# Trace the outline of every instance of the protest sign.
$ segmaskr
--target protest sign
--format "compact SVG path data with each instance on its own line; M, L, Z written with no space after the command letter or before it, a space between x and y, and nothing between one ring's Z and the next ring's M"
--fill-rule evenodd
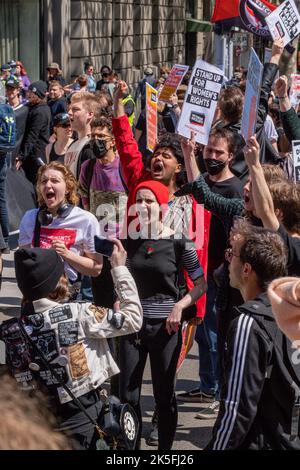
M273 40L281 38L285 46L294 39L300 34L300 16L297 8L293 0L287 0L277 8L269 15L265 19L270 31Z
M214 66L199 59L195 63L180 117L177 126L177 133L190 139L192 130L196 134L195 138L196 142L206 145L214 116L224 75L223 71Z
M147 145L147 149L153 152L156 144L157 138L157 94L158 94L157 90L147 83L146 84L146 123Z
M289 94L291 104L293 107L297 107L300 101L300 74L293 74L291 75L291 79L290 96Z
M296 183L300 183L300 141L292 141L293 162L294 168L294 179Z
M263 70L263 66L254 50L255 49L251 49L250 61L248 69L243 111L241 125L241 133L246 141L255 133L258 105L259 105L260 91Z
M185 65L175 64L172 68L172 69L166 80L162 89L159 95L159 101L168 102L169 102L171 96L176 93L177 89L180 85L183 79L189 68L189 67Z

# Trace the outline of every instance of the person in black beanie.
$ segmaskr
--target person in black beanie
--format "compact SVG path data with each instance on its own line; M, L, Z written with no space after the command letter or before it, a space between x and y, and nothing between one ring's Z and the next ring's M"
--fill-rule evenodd
M49 395L51 408L58 420L58 431L68 431L75 449L95 449L98 435L93 424L86 417L76 401L60 383L56 380L36 349L43 354L50 366L76 397L92 419L97 421L102 407L99 392L102 383L119 371L110 352L106 338L129 334L139 331L142 325L142 310L135 283L125 264L126 260L126 253L120 241L113 239L114 247L110 260L115 288L120 301L120 308L117 312L87 303L60 303L66 299L68 293L62 258L53 249L23 248L15 252L15 267L17 283L24 297L21 313L21 321L15 318L3 322L0 326L0 338L6 344L6 360L9 371L25 390L31 390L38 387ZM30 336L30 342L25 336ZM34 349L31 343L35 343Z
M16 159L16 169L19 170L22 166L29 181L36 185L36 179L38 168L45 163L45 148L49 141L50 134L51 112L49 107L46 102L47 84L43 81L39 80L30 84L28 91L28 101L29 111L26 128L19 155Z

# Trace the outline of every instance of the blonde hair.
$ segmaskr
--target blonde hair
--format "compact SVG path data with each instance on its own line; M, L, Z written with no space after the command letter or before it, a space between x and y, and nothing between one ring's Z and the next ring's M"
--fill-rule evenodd
M37 178L37 184L36 186L39 206L46 205L42 195L40 191L40 187L43 174L48 170L52 170L59 171L63 176L66 186L67 191L66 195L66 199L68 203L73 205L77 205L79 201L79 198L77 194L78 188L78 184L74 176L67 166L61 163L57 162L52 162L48 164L41 166L38 171Z
M91 112L96 113L99 107L99 103L97 99L94 94L86 91L80 91L78 92L73 94L71 98L71 105L75 103L82 102L84 107L87 112Z

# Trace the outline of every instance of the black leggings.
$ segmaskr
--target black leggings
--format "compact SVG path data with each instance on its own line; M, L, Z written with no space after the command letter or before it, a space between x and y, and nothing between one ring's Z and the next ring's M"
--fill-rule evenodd
M141 435L142 423L140 404L140 399L143 374L148 354L149 352L154 396L158 415L158 428L159 450L169 450L172 446L175 434L177 423L177 407L175 393L175 382L176 368L181 348L182 340L181 327L177 333L169 335L166 330L166 319L150 319L144 318L143 326L139 333L121 337L120 350L120 397L121 401L130 403L134 408L138 416L140 424L139 436L137 442L138 447Z

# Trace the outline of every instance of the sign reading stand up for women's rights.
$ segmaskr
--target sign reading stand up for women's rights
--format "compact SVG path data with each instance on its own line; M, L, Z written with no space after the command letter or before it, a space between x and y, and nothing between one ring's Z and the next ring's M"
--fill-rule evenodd
M271 34L273 40L281 38L283 41L284 46L285 46L296 38L300 33L300 16L297 8L295 4L294 0L286 0L268 16L265 19Z
M211 128L223 80L223 71L216 67L200 59L195 63L183 106L176 130L178 134L188 138L191 136L191 131L195 132L195 141L206 146Z
M260 92L263 70L263 66L254 50L255 49L251 49L251 53L247 76L246 89L245 94L243 111L241 125L241 134L244 138L246 142L250 137L255 134L257 115L258 108L260 96Z

